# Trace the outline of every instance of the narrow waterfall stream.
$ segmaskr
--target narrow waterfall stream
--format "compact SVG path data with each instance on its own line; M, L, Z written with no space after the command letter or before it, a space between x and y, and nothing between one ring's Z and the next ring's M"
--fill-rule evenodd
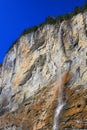
M62 28L63 22L60 26L58 34L58 88L59 86L58 91L58 103L55 113L54 120L53 129L51 130L59 130L58 127L58 125L59 115L64 105L62 94L62 80L61 76L62 78L61 71L61 58L62 54L61 49L62 42L61 38Z

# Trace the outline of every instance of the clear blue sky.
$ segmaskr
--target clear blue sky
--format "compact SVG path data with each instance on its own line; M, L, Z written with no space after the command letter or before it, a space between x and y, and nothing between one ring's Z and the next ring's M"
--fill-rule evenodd
M80 6L86 1L84 0L0 0L0 63L2 62L6 52L13 41L15 41L22 31L27 28L33 25L36 25L44 21L44 19L48 16L57 16L59 14L68 13L66 12L71 12L76 5L79 6Z

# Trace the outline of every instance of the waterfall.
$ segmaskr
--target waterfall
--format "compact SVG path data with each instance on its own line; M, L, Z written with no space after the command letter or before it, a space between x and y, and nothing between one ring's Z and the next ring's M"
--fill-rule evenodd
M62 28L63 22L60 26L58 34L58 82L59 80L58 85L59 86L58 93L58 103L55 113L54 120L53 129L51 130L58 130L58 121L59 115L64 105L63 101L62 92L62 86L63 88L62 84L62 80L61 76L62 78L61 73L61 61L62 53L61 48L62 42L61 38Z

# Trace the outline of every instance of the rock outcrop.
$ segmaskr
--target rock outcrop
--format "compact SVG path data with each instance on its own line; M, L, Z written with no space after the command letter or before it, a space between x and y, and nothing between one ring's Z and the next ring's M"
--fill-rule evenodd
M58 77L58 33L60 25L45 25L44 27L40 27L36 32L30 33L20 37L11 49L7 53L4 59L2 66L0 66L0 130L50 130L52 129L55 110L57 105L58 91L59 84ZM79 14L73 17L72 19L65 21L62 27L62 35L61 33L62 41L61 50L62 54L61 67L62 75L63 93L63 97L65 104L60 114L59 119L59 130L68 130L83 129L81 130L87 129L87 10L83 14Z

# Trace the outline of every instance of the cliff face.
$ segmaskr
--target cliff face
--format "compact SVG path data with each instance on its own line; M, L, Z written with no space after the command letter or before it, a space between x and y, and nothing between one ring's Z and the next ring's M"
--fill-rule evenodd
M50 130L52 129L55 110L57 106L58 92L59 85L58 76L58 60L59 56L58 49L59 41L58 33L60 25L46 25L40 28L35 32L22 36L12 48L8 52L5 57L3 64L0 68L0 130ZM61 37L62 43L60 51L62 52L61 65L62 78L63 90L63 97L65 104L60 114L59 119L59 130L83 129L87 129L87 10L83 14L79 14L75 16L70 20L63 22L62 28L62 32Z

